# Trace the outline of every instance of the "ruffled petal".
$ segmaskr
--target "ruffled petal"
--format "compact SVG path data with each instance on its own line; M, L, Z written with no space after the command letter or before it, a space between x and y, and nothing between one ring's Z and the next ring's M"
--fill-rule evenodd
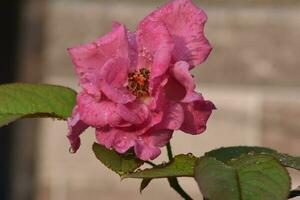
M145 139L148 143L158 147L164 147L170 140L172 138L173 130L158 130L154 128L155 129L150 130L148 134L144 136L144 141Z
M163 82L158 82L156 83L157 87L156 91L152 91L151 96L152 97L148 100L147 104L150 110L156 110L158 111L163 110L166 97L164 86L165 86L168 80L167 78L163 78L165 79L161 81Z
M180 128L183 122L184 118L184 112L182 107L180 103L178 103L170 101L165 105L163 113L164 113L163 119L161 123L160 122L160 127L165 128L163 129L177 130Z
M151 69L151 79L155 79L156 77L160 76L165 73L170 65L171 57L171 53L173 49L174 44L170 35L163 23L156 21L149 20L145 20L140 23L136 32L136 37L138 48L139 58L138 67L143 68L147 67ZM151 80L150 83L151 85Z
M123 128L125 127L108 127L98 128L96 132L96 138L99 143L106 146L106 148L111 148L115 149L118 153L124 153L134 146L141 154L141 156L137 155L140 159L146 159L147 155L153 158L157 157L160 153L159 147L163 145L165 140L169 138L169 132L171 131L163 130L162 133L155 131L157 132L152 131L155 126L161 121L161 116L156 116L154 115L151 119L143 125L139 126L134 126ZM157 133L157 138L155 138L154 133ZM167 134L161 134L165 132ZM152 155L148 154L152 152Z
M195 101L199 100L203 100L203 99L202 95L195 92L195 83L193 82L193 78L190 73L188 69L188 66L186 62L182 62L186 64L182 64L184 65L179 64L172 68L171 73L170 71L171 75L168 79L167 83L164 88L164 90L166 98L172 101L186 103Z
M173 76L181 85L185 87L185 96L179 101L184 102L190 102L203 99L202 98L201 95L199 95L195 92L194 91L196 87L192 76L190 73L189 68L190 68L188 63L184 61L180 61L176 63L172 69L171 72Z
M161 122L163 117L163 113L161 112L152 112L149 116L147 120L144 123L140 124L132 124L131 126L127 127L122 127L121 129L127 132L129 132L134 135L138 136L142 135L146 133L151 129L156 126Z
M136 102L125 104L126 105L119 104L118 107L118 113L123 119L123 120L133 124L141 124L147 120L149 116L149 110L147 106L143 103L139 101L134 101Z
M129 65L128 60L119 58L117 59L111 59L105 63L101 70L100 76L101 78L101 84L100 88L101 90L105 95L107 97L114 102L123 104L134 101L136 97L133 95L131 93L125 86L126 81L127 83L128 71L128 67Z
M204 32L204 26L207 20L207 17L204 11L199 8L192 3L191 0L174 0L157 10L152 13L143 20L146 21L161 21L166 26L174 41L175 45L174 49L172 53L172 57L175 62L181 60L185 61L189 63L191 68L196 65L201 63L205 61L209 54L212 48L208 41L205 37Z
M100 81L101 77L100 75L102 66L111 58L121 58L129 62L128 43L126 31L125 27L120 25L118 28L114 28L113 31L100 38L94 42L67 49L71 55L73 63L76 67L76 71L80 78L80 83L87 93L99 97L100 93Z
M144 134L149 130L160 123L162 121L163 117L163 113L161 112L154 112L149 116L148 120L146 120L143 124L139 125L138 124L135 128L134 126L135 130L135 135L142 135Z
M151 113L153 114L147 118L149 119L142 124L138 125L133 125L126 127L114 127L106 126L101 128L97 128L96 132L96 136L97 142L103 145L107 148L112 148L119 152L119 153L123 153L127 151L131 147L135 146L138 138L142 138L143 136L148 134L149 130L150 130L162 121L162 113ZM159 143L157 142L157 144L161 144Z
M96 132L96 136L97 142L103 145L107 148L112 148L116 150L116 151L120 153L124 153L129 150L129 149L135 145L135 141L136 137L135 135L130 133L130 132L123 131L122 129L112 128L103 128L101 129L97 129Z
M100 98L101 93L100 92L100 84L99 80L97 76L100 72L101 66L105 63L105 59L101 54L97 53L97 45L94 43L90 43L88 44L82 45L77 47L69 48L68 50L71 56L72 56L72 60L74 64L76 67L76 71L79 76L81 85L87 93L88 93L95 96L95 97Z
M136 156L140 159L145 161L150 160L152 160L159 156L161 153L161 152L160 148L144 142L142 138L140 141L139 139L134 148Z
M72 115L67 121L69 130L67 137L68 138L71 145L70 150L75 153L79 148L81 143L80 137L79 137L88 127L89 126L82 121L81 121L77 106L75 106L73 110Z
M205 131L206 129L206 123L212 112L212 110L216 109L213 103L209 101L201 100L199 100L194 102L188 103L182 103L183 108L184 112L184 121L180 129L184 132L192 134L199 134Z
M129 65L128 60L120 58L113 58L115 59L110 59L102 66L100 76L101 80L105 81L108 84L113 86L114 87L122 87L125 83L127 81L128 73L128 67Z
M142 160L152 160L159 156L161 152L159 147L163 147L171 139L173 131L169 130L157 130L153 129L146 134L140 137L136 140L136 144L134 148L136 156Z
M102 91L105 95L107 97L111 100L116 103L125 104L134 101L136 97L129 92L125 87L117 88L112 86L108 84L103 84L101 88Z
M98 143L105 146L106 148L111 149L113 146L114 141L116 137L117 132L116 129L109 128L105 127L106 128L100 128L96 129L96 139Z
M186 90L184 86L172 76L170 76L166 85L164 88L166 97L167 98L173 101L180 102L186 95Z
M127 29L127 34L129 46L129 55L131 63L130 64L130 71L135 71L137 67L138 61L138 51L136 39L136 35L135 32L132 32ZM118 22L113 22L113 29L117 29L120 26L122 26L122 24Z
M78 109L82 121L91 126L98 127L103 127L107 125L116 126L122 122L122 118L116 113L117 106L116 104L110 101L103 99L99 100L99 101L89 95L83 91L77 97L77 101Z
M135 142L136 136L129 133L123 132L118 132L118 133L113 145L115 150L120 153L124 153L126 152L137 143Z

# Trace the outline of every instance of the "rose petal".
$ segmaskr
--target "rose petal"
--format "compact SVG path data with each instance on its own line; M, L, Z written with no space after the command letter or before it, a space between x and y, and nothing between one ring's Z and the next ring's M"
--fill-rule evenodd
M100 72L100 67L104 64L105 60L103 56L102 55L97 53L97 45L94 43L88 43L90 44L83 45L76 47L67 49L72 57L73 62L76 67L76 71L80 78L80 83L86 92L98 98L100 98L101 92L100 94L99 86L100 88L100 83L97 76Z
M129 61L128 47L128 43L127 39L126 30L124 26L120 26L116 28L111 32L100 38L94 42L67 49L71 55L73 63L76 67L76 71L80 78L80 82L82 86L86 91L86 92L99 98L100 92L100 85L99 81L101 68L109 59L114 58L121 58Z
M130 132L133 135L139 136L144 134L148 132L148 130L152 129L153 127L157 125L162 121L163 113L161 112L152 112L149 116L147 120L144 123L140 124L131 124L131 126L123 127L118 128L121 129L126 132Z
M185 87L185 95L181 102L190 102L203 99L202 98L201 95L199 95L195 92L194 91L196 87L192 76L190 73L189 69L189 65L187 62L183 61L178 61L174 66L171 71L174 77L181 85Z
M148 21L161 21L166 26L174 41L175 45L172 55L174 61L178 61L182 60L188 62L191 68L196 65L201 63L205 61L209 54L212 48L207 40L204 35L204 27L207 17L204 11L200 9L196 6L189 0L174 0L157 10L152 13L143 20Z
M168 68L170 64L172 49L173 51L174 44L170 35L164 24L157 21L145 20L140 23L136 32L136 38L138 47L139 55L139 67L141 68L146 67L151 68L151 79L155 79L156 77L160 76L165 73Z
M120 58L113 58L115 59L110 59L102 66L100 76L106 83L114 87L122 87L127 80L128 74L128 67L129 65L128 60Z
M96 129L96 139L98 143L103 145L107 148L109 149L112 148L116 135L117 132L113 129L105 127L106 128L100 128Z
M165 90L165 94L168 99L179 102L186 96L186 90L184 86L172 76L170 76L166 85L164 88Z
M155 145L153 146L161 147L165 146L170 140L172 138L173 130L156 130L155 128L151 130L153 131L148 132L150 133L149 134L144 136L144 140L147 140L148 142L149 143Z
M75 106L73 110L72 115L68 120L67 122L68 124L69 132L67 136L71 145L71 151L75 153L79 148L81 143L80 138L79 136L88 128L88 124L87 126L83 121L81 121L77 106Z
M105 95L107 97L111 100L117 103L121 103L124 104L130 102L132 102L135 98L135 96L130 93L125 86L126 81L127 83L128 71L128 64L129 66L128 60L122 59L123 58L119 58L117 59L111 59L107 61L104 65L101 70L100 77L100 89Z
M164 105L166 97L165 89L164 87L167 83L168 79L165 75L165 77L162 76L163 81L155 83L157 88L156 91L154 91L152 90L150 99L147 103L147 107L148 106L150 110L156 110L158 111L163 110Z
M120 153L124 153L128 151L129 149L135 145L135 142L136 136L131 134L132 133L122 132L118 132L115 140L113 145L115 150Z
M107 125L116 126L122 122L122 118L117 114L116 109L116 104L110 101L103 99L99 101L84 92L82 92L78 95L77 100L78 109L80 114L80 116L82 121L91 126L98 127L103 127Z
M152 112L149 116L148 120L146 120L143 124L132 127L135 135L142 135L146 133L149 130L160 123L162 121L163 117L163 113L161 112Z
M184 132L192 134L199 134L205 131L206 129L206 124L208 119L212 112L215 108L214 104L212 102L203 100L199 100L194 102L188 103L182 103L183 108L184 112L184 121L180 129Z
M167 130L154 130L153 128L153 130L146 134L142 136L138 137L137 141L136 139L136 144L134 149L137 156L139 158L142 160L152 160L159 156L161 152L159 147L163 147L171 139L173 131Z
M162 121L160 125L160 127L167 129L174 130L178 130L181 126L183 122L184 118L184 114L183 109L180 103L178 103L170 101L167 105L166 103L163 113L164 112L163 120Z
M131 63L130 64L130 71L135 71L137 67L138 61L138 51L137 46L136 37L135 33L128 30L127 29L127 34L129 46L129 54ZM118 22L114 22L113 25L113 29L118 28L120 26L122 26L122 24Z
M137 142L134 149L135 151L136 156L140 159L145 161L150 160L152 160L159 156L161 152L160 148L156 147L157 146L150 145L146 143L142 140L141 140Z
M96 138L99 143L103 145L107 148L114 148L117 152L122 153L124 153L129 150L129 148L133 147L135 144L135 140L136 136L127 132L123 131L122 129L112 128L103 128L101 129L97 129L96 134Z
M145 104L139 101L134 101L136 102L125 104L126 105L119 104L118 107L118 113L124 120L133 124L140 124L144 122L148 119L149 114L149 110Z
M103 84L101 88L103 93L104 93L106 97L107 97L111 100L116 103L125 104L129 102L130 102L134 101L136 97L129 92L125 87L119 88L114 87L108 84Z
M105 127L103 128L98 128L96 132L96 136L97 142L103 145L107 148L111 148L115 149L118 153L124 153L132 147L134 147L135 152L137 157L143 160L148 160L156 158L160 153L160 147L162 147L171 139L173 131L169 130L157 129L155 127L149 130L145 129L138 131L132 131L127 129L121 128L115 128ZM139 135L136 134L143 130L143 134Z

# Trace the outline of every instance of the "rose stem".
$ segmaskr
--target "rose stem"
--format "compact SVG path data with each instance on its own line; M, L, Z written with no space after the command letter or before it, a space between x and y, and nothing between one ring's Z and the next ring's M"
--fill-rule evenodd
M179 184L179 183L176 177L171 177L169 178L168 179L169 185L179 194L186 200L192 200L192 199L182 188ZM171 145L169 141L167 144L167 151L169 160L172 161L173 159L173 155Z

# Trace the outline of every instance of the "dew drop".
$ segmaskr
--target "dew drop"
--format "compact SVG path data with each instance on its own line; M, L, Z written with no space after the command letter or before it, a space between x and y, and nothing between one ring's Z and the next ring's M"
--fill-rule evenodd
M163 161L161 165L162 166L168 165L167 164L167 162L165 161Z
M137 169L136 172L141 172L142 170L141 169Z
M120 148L121 148L125 146L126 145L126 141L122 140L120 141L115 145Z
M188 153L187 156L191 158L195 157L194 156L192 153Z
M74 154L75 152L75 151L71 146L69 149L69 153Z

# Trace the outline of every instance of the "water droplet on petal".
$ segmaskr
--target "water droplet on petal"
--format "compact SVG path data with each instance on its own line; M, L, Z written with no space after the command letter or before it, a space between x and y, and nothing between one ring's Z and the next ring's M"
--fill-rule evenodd
M120 148L121 148L125 146L126 145L126 141L122 140L120 141L115 145Z

